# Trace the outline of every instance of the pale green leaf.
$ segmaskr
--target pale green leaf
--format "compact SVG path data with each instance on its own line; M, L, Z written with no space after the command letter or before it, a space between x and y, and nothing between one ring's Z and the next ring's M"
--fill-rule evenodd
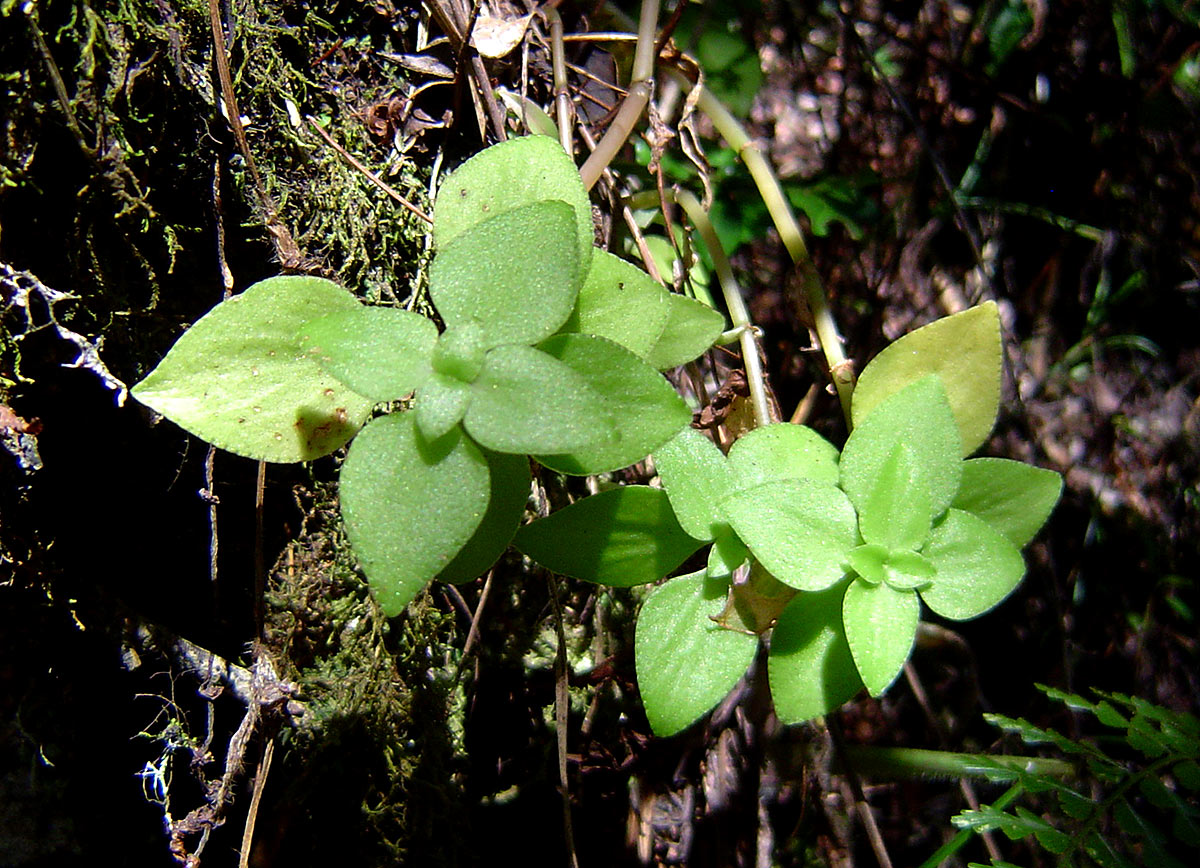
M295 462L315 459L344 445L366 421L375 402L350 390L299 349L295 335L305 323L327 314L358 309L362 306L349 292L328 280L313 277L284 276L267 279L216 306L184 333L156 368L132 390L133 397L196 436L234 454L271 462Z
M533 344L553 334L571 314L583 275L574 247L574 215L567 203L556 201L545 201L510 210L482 222L439 249L429 270L429 294L448 327L477 324L488 347L511 343Z
M840 466L842 487L860 512L870 509L870 499L896 445L901 443L911 450L912 495L930 505L930 519L937 519L950 504L958 490L962 472L962 465L959 436L941 381L937 376L929 376L908 386L880 403L870 415L855 427L842 452Z
M681 430L670 440L654 451L654 463L680 524L691 536L701 540L713 540L728 523L719 507L719 501L733 489L732 478L725 457L717 446L704 434L690 426Z
M756 636L721 628L711 619L722 611L729 582L707 579L702 571L676 578L655 589L642 605L636 626L635 655L639 691L653 732L659 736L669 736L683 730L713 707L731 690L753 661L758 643Z
M728 577L745 564L750 556L749 550L732 529L727 526L722 526L710 549L707 566L707 574L711 577Z
M429 440L436 440L454 428L464 417L472 394L470 386L457 378L434 372L416 395L414 410L416 423L423 436Z
M930 560L914 551L897 550L890 553L884 565L884 580L896 590L923 590L935 579L936 569Z
M930 491L921 477L912 446L904 442L896 442L883 463L876 472L866 495L858 504L860 533L866 542L881 545L889 549L918 550L928 538L932 520Z
M508 345L495 348L488 353L481 374L471 386L471 396L464 420L467 431L482 445L495 451L528 454L545 452L558 453L612 443L617 437L602 397L583 376L566 364L534 347Z
M895 590L886 583L872 585L856 580L847 587L842 607L844 627L852 656L862 681L872 696L880 696L897 677L910 654L919 621L920 605L916 592Z
M529 462L526 456L482 451L490 472L490 495L487 510L481 522L470 539L447 566L436 576L439 580L454 583L470 581L485 573L498 559L512 540L523 517L530 490L530 475Z
M862 580L872 584L878 584L884 580L884 567L889 551L886 547L878 544L864 544L856 547L848 553L846 563Z
M1020 549L1036 535L1055 507L1062 492L1062 478L1060 474L1020 462L996 458L980 458L964 461L962 483L952 506L976 515L1004 535Z
M951 509L944 520L934 528L922 553L936 568L936 576L932 584L921 591L922 600L936 613L950 619L964 620L976 617L996 606L1018 586L1025 572L1025 565L1019 549L983 520L967 512Z
M993 427L999 406L1001 375L1001 347L999 315L996 303L989 302L936 321L896 340L872 360L863 371L854 390L852 405L852 423L857 426L891 395L930 374L938 374L945 386L948 400L960 433L960 457L965 457L982 445Z
M856 517L853 507L842 491L835 486L802 479L793 479L769 483L732 493L721 500L721 508L740 537L761 564L782 582L798 590L819 591L831 586L844 576L846 556L856 544Z
M809 479L819 482L837 484L839 479L838 450L814 430L805 426L786 423L775 423L751 430L737 440L729 450L729 465L740 487L751 487L758 484L786 479Z
M513 542L518 549L553 572L603 584L625 587L657 581L679 566L701 544L680 529L664 491L643 486L622 486L580 500L520 529Z
M800 592L788 605L780 616L772 633L768 669L771 691L776 712L783 723L796 724L829 713L854 697L863 685L848 644L843 623L842 602L846 586L839 584L824 591L813 593Z
M628 349L602 337L578 334L559 334L543 342L538 348L572 369L602 398L604 410L615 429L615 434L609 441L598 441L583 448L553 454L548 450L538 450L537 461L550 468L571 475L590 475L624 468L643 459L691 421L691 412L669 382L655 369Z
M449 326L438 339L432 355L432 367L435 372L467 384L474 382L481 371L488 347L485 329L477 322L471 321Z
M646 356L647 361L659 370L666 370L685 364L699 356L711 347L724 330L726 321L720 313L699 301L679 294L663 290L669 306L669 316L662 334Z
M339 488L342 512L351 545L367 577L372 593L387 616L397 616L430 581L447 566L469 540L488 509L490 486L488 464L478 448L457 429L430 444L416 429L413 413L395 413L373 420L354 441L342 469Z
M562 332L592 334L607 338L627 348L638 356L645 357L665 331L670 311L670 303L662 287L647 274L632 264L606 251L598 249L593 252L591 266L578 295L575 308L561 329Z
M394 308L360 306L356 308L322 316L303 325L298 334L299 345L327 371L356 392L380 402L400 399L421 385L430 375L430 361L438 336L437 327L428 319L412 312Z
M580 267L585 272L592 253L594 233L590 200L574 163L556 140L543 136L527 136L513 139L491 146L465 162L441 182L434 210L434 240L439 249L484 220L509 210L545 200L560 200L570 205L574 213L574 231Z

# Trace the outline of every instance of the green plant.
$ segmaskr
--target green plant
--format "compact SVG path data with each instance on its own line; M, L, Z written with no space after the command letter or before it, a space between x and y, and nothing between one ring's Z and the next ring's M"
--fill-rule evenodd
M1110 866L1181 866L1200 846L1200 721L1188 714L1173 712L1135 697L1096 691L1097 701L1038 685L1047 696L1102 725L1105 735L1092 739L1070 738L1054 730L1038 727L1021 718L987 715L990 721L1030 745L1048 745L1072 761L1076 770L1068 781L1041 763L1013 764L994 757L985 773L994 780L1013 782L1011 788L992 804L959 813L952 822L964 832L924 863L932 868L956 851L970 834L997 830L1014 840L1030 837L1062 864Z
M667 293L636 268L592 246L591 207L574 165L557 142L535 135L494 146L473 158L444 180L435 207L433 234L438 249L430 270L430 297L447 328L407 310L365 306L337 284L311 277L273 277L218 305L182 336L156 369L131 391L137 399L192 433L235 454L275 463L312 460L353 441L341 472L339 497L350 540L385 614L398 615L431 579L466 580L485 572L507 546L523 514L529 490L528 454L562 474L596 474L635 463L687 425L692 414L657 370L682 364L705 350L722 331L723 317L695 301ZM404 409L369 420L374 406L400 401Z
M960 620L976 617L994 607L1016 588L1025 570L1020 550L1044 523L1060 495L1061 479L1056 473L1001 459L965 459L985 441L997 414L1000 385L1000 341L997 308L989 303L924 327L892 344L865 368L852 402L853 432L841 452L810 428L788 424L766 425L740 438L725 456L703 433L686 428L653 454L665 491L628 487L588 498L518 531L516 547L555 571L607 584L636 584L662 578L705 543L711 543L706 569L671 580L648 597L639 618L636 648L639 685L654 732L669 735L689 725L728 692L753 659L760 636L770 631L769 675L777 712L786 723L808 720L839 706L865 685L873 696L887 690L909 656L923 603L942 617Z

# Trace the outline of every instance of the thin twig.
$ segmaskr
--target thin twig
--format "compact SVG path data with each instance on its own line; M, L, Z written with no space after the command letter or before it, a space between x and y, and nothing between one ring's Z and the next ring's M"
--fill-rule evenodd
M841 766L854 799L856 810L862 822L877 859L880 868L892 868L892 863L870 806L865 797L859 777L846 755L844 739L840 729L840 723L833 717L826 717L826 724L835 748L841 759Z
M254 782L252 796L246 819L239 858L239 868L248 868L250 859L254 830L263 792L272 761L275 743L273 739L268 739L264 747L263 755L259 763Z
M432 225L432 218L418 207L409 202L341 146L326 132L312 116L305 116L308 123L324 140L331 147L349 164L363 175L388 196L419 218Z
M574 840L567 767L567 728L569 703L566 643L562 609L552 574L546 573L547 586L553 605L557 647L555 659L555 725L557 740L557 758L563 809L564 834L571 868L579 868Z
M265 188L247 141L232 83L219 4L219 0L209 0L210 22L214 46L213 54L228 121L234 134L235 141L244 160L262 209L264 222L276 245L276 251L283 265L288 266L298 263L302 259L299 249L287 228L280 222L275 204Z

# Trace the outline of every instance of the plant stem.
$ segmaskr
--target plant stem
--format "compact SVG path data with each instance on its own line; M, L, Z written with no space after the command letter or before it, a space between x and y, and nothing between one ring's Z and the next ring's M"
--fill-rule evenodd
M554 88L558 131L561 144L569 156L573 152L572 119L572 106L568 92L565 53L563 42L563 24L560 16L555 8L551 6L546 8L546 15L550 26Z
M956 834L953 838L941 847L922 864L919 868L938 868L959 851L975 834L973 830L963 829ZM1025 790L1020 783L1014 785L1004 793L993 803L992 807L998 810L1003 810L1015 801Z
M586 189L590 190L598 180L602 172L612 161L619 149L624 145L649 101L654 85L655 38L660 2L656 0L644 0L641 9L637 41L629 91L610 126L579 171Z
M727 256L707 214L694 194L686 190L676 190L674 194L675 201L682 207L699 233L710 254L735 331L739 333L743 363L750 391L756 424L761 427L770 423L771 419L755 331Z
M855 381L853 363L845 357L840 337L819 276L809 254L802 230L772 168L761 150L750 138L743 126L707 88L701 87L697 105L711 120L719 133L743 160L753 179L800 277L804 301L812 317L817 340L824 355L848 426L850 422L850 403ZM693 84L677 72L672 72L683 87L690 88Z
M1076 771L1068 761L1024 756L996 756L945 751L905 748L891 748L849 744L845 749L847 761L852 762L861 773L871 778L992 778L1005 775L1005 769L1012 769L1014 777L1017 771L1060 778L1071 777Z

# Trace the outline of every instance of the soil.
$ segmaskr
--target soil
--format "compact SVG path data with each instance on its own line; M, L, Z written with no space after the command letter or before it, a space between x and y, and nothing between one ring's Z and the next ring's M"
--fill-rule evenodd
M849 353L861 365L897 335L982 299L996 299L1003 315L1006 364L1002 415L983 453L1026 461L1064 474L1064 499L1027 554L1026 580L1000 607L972 623L932 622L921 633L909 673L880 699L857 698L822 725L781 726L772 713L761 662L711 715L673 739L653 738L637 697L631 639L640 592L549 579L510 551L487 582L433 586L400 619L382 619L345 543L336 508L337 455L302 466L258 465L211 449L126 396L186 327L228 294L281 271L332 277L368 301L426 309L427 224L396 197L430 211L430 181L497 137L471 57L436 39L445 29L419 5L311 0L53 0L0 2L0 703L0 865L153 865L482 864L507 851L531 865L859 865L880 859L854 803L860 782L892 862L918 865L955 833L949 819L967 804L957 781L860 780L837 765L830 729L850 744L1020 752L982 717L992 711L1086 738L1096 729L1037 688L1127 693L1180 713L1200 711L1196 584L1200 527L1200 23L1193 4L901 2L705 4L687 12L662 58L688 68L675 49L701 59L714 91L741 115L795 204ZM749 301L779 408L840 444L847 432L798 297L796 273L745 172L701 117L688 125L709 156L716 221ZM628 80L628 45L569 41L571 92L597 135L611 119L613 75ZM481 59L487 81L553 110L548 23L540 10L514 51ZM617 194L655 189L646 143L623 150L594 197L599 236L619 250L626 242ZM571 663L567 749L571 827L565 828L555 729L555 612L560 606ZM679 105L664 77L659 92L662 180L704 190L680 137ZM568 34L633 28L600 4L563 3L558 7ZM721 353L699 369L714 395L741 363ZM997 836L1005 859L1048 865L1036 845ZM551 501L586 493L582 481L543 480ZM502 35L524 4L492 5ZM952 864L989 858L976 840ZM230 67L219 73L213 12ZM616 475L619 481L646 481L643 466ZM229 122L226 83L243 121ZM1003 789L980 784L985 803Z

